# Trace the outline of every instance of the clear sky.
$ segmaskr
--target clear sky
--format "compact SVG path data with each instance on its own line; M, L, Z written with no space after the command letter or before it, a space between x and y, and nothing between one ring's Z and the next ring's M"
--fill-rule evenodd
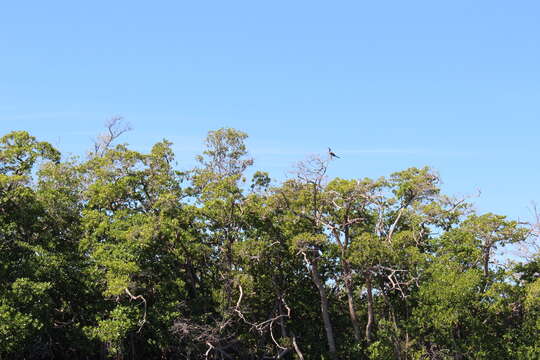
M377 177L412 166L430 165L440 172L447 194L473 194L480 188L483 194L476 202L480 211L491 211L530 220L530 201L540 201L540 1L481 1L233 1L4 1L0 9L0 134L21 128L71 154L83 154L108 117L123 115L135 129L123 138L137 149L146 150L164 137L174 142L180 169L192 166L207 130L233 126L250 134L249 147L259 169L270 171L274 178L283 178L294 162L330 147L343 158L332 163L331 175L343 177Z

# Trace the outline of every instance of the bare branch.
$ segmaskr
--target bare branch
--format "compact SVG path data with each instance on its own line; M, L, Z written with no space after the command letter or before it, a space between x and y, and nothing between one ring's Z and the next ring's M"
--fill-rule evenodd
M113 142L123 134L128 131L132 129L129 123L123 124L123 117L117 116L106 121L105 124L106 131L98 136L94 141L94 150L91 155L100 157L104 155L107 150L109 149Z
M304 357L299 348L296 341L296 337L293 333L292 340L293 346L300 360L304 360Z
M135 296L130 292L128 288L125 288L125 291L130 298L130 300L136 300L140 299L144 305L144 310L143 317L139 322L139 328L137 332L138 333L139 333L146 322L147 310L147 303L145 298L141 295Z

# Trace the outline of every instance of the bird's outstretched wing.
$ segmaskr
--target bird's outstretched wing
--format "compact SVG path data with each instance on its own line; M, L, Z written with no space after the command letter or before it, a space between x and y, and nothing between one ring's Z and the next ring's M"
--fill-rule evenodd
M335 157L336 158L341 158L335 154L331 149L332 148L328 148L328 152L331 158Z

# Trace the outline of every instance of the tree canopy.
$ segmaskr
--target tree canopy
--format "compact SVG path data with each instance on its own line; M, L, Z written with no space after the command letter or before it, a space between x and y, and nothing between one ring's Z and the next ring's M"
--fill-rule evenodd
M540 355L540 252L535 247L526 259L502 261L498 249L537 241L538 228L500 215L476 213L468 200L442 194L438 173L429 168L410 168L376 179L360 177L354 179L328 178L327 171L333 160L331 155L313 156L299 163L290 179L276 181L266 172L255 169L245 144L247 133L227 128L210 131L195 169L177 169L172 144L165 140L154 145L148 154L114 142L127 128L116 128L116 119L85 159L63 159L59 150L21 130L0 137L0 359L401 359L538 359Z

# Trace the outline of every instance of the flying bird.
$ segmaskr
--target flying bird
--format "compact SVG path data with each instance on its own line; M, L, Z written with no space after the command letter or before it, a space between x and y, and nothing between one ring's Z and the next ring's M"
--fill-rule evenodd
M328 147L328 153L331 159L332 158L341 158L335 154L331 149L331 148Z

